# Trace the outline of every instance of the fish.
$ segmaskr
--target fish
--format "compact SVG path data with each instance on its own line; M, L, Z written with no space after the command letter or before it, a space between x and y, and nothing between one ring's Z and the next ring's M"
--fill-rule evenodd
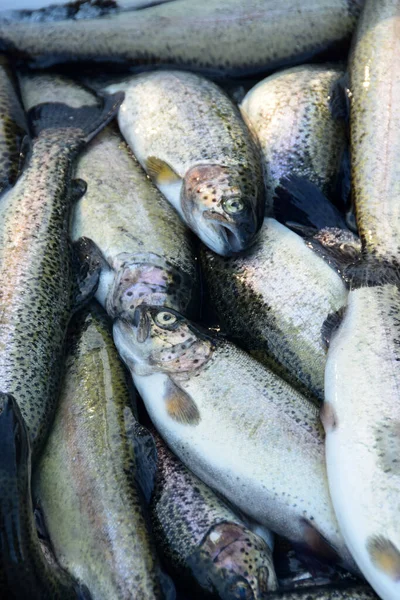
M206 245L218 253L224 255L243 250L252 242L262 223L264 212L264 189L259 151L237 108L224 92L212 82L193 73L177 71L156 71L133 76L118 84L108 86L104 89L110 93L122 90L125 94L125 99L118 114L118 123L122 134L140 163L183 220Z
M269 71L288 65L298 64L334 47L347 44L352 34L364 0L287 0L282 8L273 0L248 0L245 4L240 0L210 0L200 3L189 0L176 0L137 11L123 12L108 17L51 23L20 23L0 22L0 50L12 53L28 66L47 67L61 63L81 61L104 61L134 68L161 66L185 68L213 75L236 76Z
M268 596L268 600L352 600L378 600L378 598L371 588L365 585L359 584L350 586L340 587L324 586L292 591L281 591L272 593Z
M32 600L90 600L91 597L86 587L80 584L61 568L48 562L40 544L36 528L31 496L31 450L29 433L15 398L10 394L0 393L0 490L0 596L9 600L22 600L28 598Z
M321 328L328 315L341 309L346 303L348 291L342 277L310 247L307 241L274 219L266 218L257 242L244 253L230 258L220 257L205 248L201 253L201 262L210 304L215 308L220 329L265 365L272 368L296 387L301 385L304 393L319 401L324 399L324 374L326 358L326 349L321 336Z
M400 293L396 283L355 287L353 283L344 313L333 314L326 324L330 340L325 373L325 400L321 414L326 434L326 462L331 498L342 533L348 547L364 576L383 600L395 600L400 595L400 530L396 516L400 509L400 470L399 466L400 435L399 380L398 371L399 353Z
M344 76L344 71L339 67L327 65L303 65L276 73L262 80L247 93L240 105L241 114L257 137L262 153L266 194L267 215L274 216L285 213L281 206L282 198L277 192L279 188L286 189L285 180L295 177L297 186L304 180L304 185L314 184L316 191L310 194L311 185L307 190L306 197L299 210L303 209L312 225L319 212L319 193L329 199L335 196L342 162L347 155L347 134L345 120L339 117L340 104L345 104L345 98L340 103L340 82ZM345 226L345 220L336 209L336 218L342 221L328 223L324 220L324 226ZM333 112L334 100L339 107ZM324 205L323 218L326 219L326 209ZM292 194L290 187L287 193Z
M29 138L27 121L20 97L17 81L6 56L0 54L0 195L14 184L21 169L24 154L28 145Z
M95 269L91 270L81 260L85 245L84 239L73 248L68 235L70 208L74 196L79 196L84 190L83 182L71 180L73 160L86 142L114 116L122 99L122 95L116 95L86 109L75 109L63 103L44 101L29 109L29 117L34 136L32 148L23 171L14 186L2 196L0 204L0 279L2 283L0 291L0 391L14 395L29 430L34 462L51 423L58 394L61 372L64 340L70 315L93 293L100 274ZM23 83L23 94L29 96L29 87L35 88L35 80L28 77Z
M357 224L363 249L360 271L368 262L376 273L381 265L389 264L398 268L400 261L399 230L400 224L399 193L400 172L397 159L400 147L399 125L400 121L400 71L397 67L397 58L400 48L400 3L395 0L367 0L357 28L349 61L349 79L347 91L349 97L350 113L351 164L352 186Z
M92 239L92 248L88 249L92 262L101 264L100 279L96 297L112 318L122 317L129 320L137 304L143 302L168 306L190 316L198 316L200 290L194 237L162 195L148 178L115 127L111 124L90 143L78 159L76 176L87 182L87 191L74 206L71 234L74 240L84 237Z
M212 487L237 508L254 521L321 556L340 562L351 568L353 562L341 537L329 496L324 453L324 439L318 408L280 378L230 342L201 331L198 327L175 311L162 307L153 307L142 304L135 309L133 322L114 320L113 337L120 355L127 366L154 426L170 448L185 465L206 484Z
M164 559L181 582L186 574L187 581L186 585L192 596L204 597L204 594L214 594L222 600L236 598L249 598L256 600L264 598L278 586L272 558L271 549L261 537L249 529L244 519L239 516L208 487L184 466L168 449L156 432L152 429L158 456L154 490L150 506L151 518L155 539Z
M162 577L149 527L146 501L150 497L156 466L157 454L152 436L137 420L133 408L135 399L125 370L113 343L111 328L105 312L95 302L77 316L69 329L68 351L61 395L54 422L36 469L34 481L34 494L56 557L63 567L91 590L94 598L111 599L146 599L165 598L162 587Z

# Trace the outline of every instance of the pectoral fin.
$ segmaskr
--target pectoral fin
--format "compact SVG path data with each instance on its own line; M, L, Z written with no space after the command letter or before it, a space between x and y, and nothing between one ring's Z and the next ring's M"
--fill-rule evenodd
M165 386L164 397L166 404L167 412L171 418L180 423L190 425L197 425L200 421L200 413L195 403L189 395L169 379Z
M144 427L136 421L130 408L126 407L124 411L125 430L128 438L132 444L132 448L134 455L135 471L134 475L137 483L141 489L147 502L150 502L154 486L154 481L157 469L157 451L152 434Z
M103 268L110 269L109 265L96 245L90 238L82 237L73 244L73 261L77 284L77 293L75 299L75 308L77 309L84 303L92 298L96 291L99 283L100 274Z
M155 182L158 185L166 185L176 183L180 181L181 179L171 166L162 160L153 156L147 158L145 167L148 174Z

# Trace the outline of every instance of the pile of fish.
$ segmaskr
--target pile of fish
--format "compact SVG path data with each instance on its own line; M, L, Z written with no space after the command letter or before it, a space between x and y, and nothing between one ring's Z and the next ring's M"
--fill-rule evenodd
M221 600L398 600L400 596L400 236L400 0L167 0L87 0L38 10L0 12L0 598L6 600L130 600L215 598Z

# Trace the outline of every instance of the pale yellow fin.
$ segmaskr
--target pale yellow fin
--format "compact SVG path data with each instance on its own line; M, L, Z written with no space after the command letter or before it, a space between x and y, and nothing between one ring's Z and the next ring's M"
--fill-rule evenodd
M179 176L166 162L153 156L149 156L146 161L146 170L148 174L157 184L161 185L172 184L177 182L181 180Z
M165 387L165 394L166 408L169 416L177 422L190 425L197 425L200 421L200 413L195 403L189 395L170 380L169 380Z
M372 536L367 543L367 550L374 565L392 579L396 581L400 581L400 553L398 549L391 541L383 536Z

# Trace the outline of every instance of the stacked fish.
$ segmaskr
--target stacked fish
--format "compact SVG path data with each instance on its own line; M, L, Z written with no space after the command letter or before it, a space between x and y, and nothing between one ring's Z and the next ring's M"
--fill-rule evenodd
M205 0L83 2L35 11L0 13L0 535L0 599L63 599L128 600L215 598L222 600L398 600L400 596L400 386L398 329L400 325L400 167L396 166L400 147L400 0L339 0Z

